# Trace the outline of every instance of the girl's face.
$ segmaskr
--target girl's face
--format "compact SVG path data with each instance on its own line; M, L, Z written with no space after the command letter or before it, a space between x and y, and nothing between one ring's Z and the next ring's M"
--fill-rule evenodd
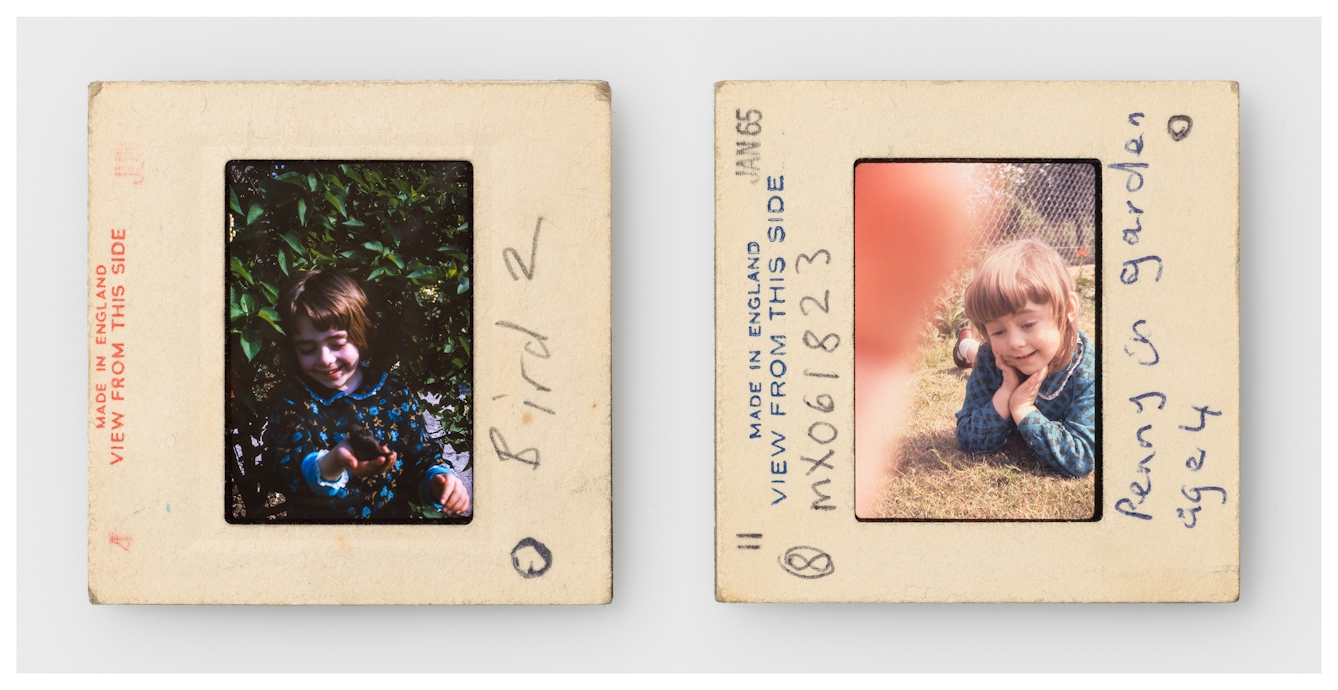
M355 391L361 382L360 352L344 330L317 331L309 318L302 314L297 320L295 330L292 334L293 343L301 371L313 380L330 389L348 392Z
M1006 364L1013 366L1023 374L1029 376L1039 371L1049 363L1051 373L1068 363L1051 363L1055 355L1061 348L1063 336L1056 322L1049 305L1038 305L1030 301L1020 310L984 323L992 350L1001 356ZM1077 295L1069 295L1069 319L1075 319L1077 312Z

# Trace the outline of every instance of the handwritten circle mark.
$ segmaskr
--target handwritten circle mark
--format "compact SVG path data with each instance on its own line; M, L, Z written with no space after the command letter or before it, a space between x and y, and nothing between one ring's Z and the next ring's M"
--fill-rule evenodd
M516 546L510 551L513 567L523 578L530 579L544 575L550 568L552 564L552 553L544 544L532 538L526 537L518 542ZM523 570L522 568L519 554L529 548L543 560L542 568L534 569L532 560L527 559L526 566Z
M1179 142L1187 137L1192 129L1193 125L1193 119L1186 115L1175 115L1169 118L1167 125L1167 130L1173 141Z
M815 579L827 576L834 572L834 564L830 555L814 547L808 546L798 546L788 549L778 560L779 564L787 573L803 579Z

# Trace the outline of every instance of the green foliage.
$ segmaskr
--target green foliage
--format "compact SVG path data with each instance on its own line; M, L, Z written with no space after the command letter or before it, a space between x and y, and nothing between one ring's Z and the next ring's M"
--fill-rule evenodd
M1075 286L1077 293L1084 303L1094 303L1096 292L1096 286L1094 276L1085 271L1079 271L1075 278Z
M954 340L961 329L969 325L969 320L965 314L964 299L965 291L975 273L975 269L984 255L982 251L976 250L968 257L967 266L956 271L941 285L930 309L924 333L925 340L945 339Z
M277 309L279 294L288 277L303 270L339 268L358 279L367 293L376 330L370 351L362 354L376 370L390 371L412 389L438 402L424 405L442 424L446 440L460 452L472 447L472 294L470 287L472 240L471 169L467 163L411 162L278 162L244 161L229 164L227 191L229 427L246 456L255 455L263 421L267 390L286 375L282 353L290 324L283 323Z
M965 287L969 283L972 273L968 272L959 272L954 278L946 282L934 304L931 322L931 334L955 340L958 331L970 324L964 309L964 299Z

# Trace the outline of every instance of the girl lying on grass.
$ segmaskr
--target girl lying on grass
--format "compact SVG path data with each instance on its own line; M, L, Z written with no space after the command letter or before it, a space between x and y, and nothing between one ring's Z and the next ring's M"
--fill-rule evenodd
M972 325L960 332L953 354L957 366L972 369L962 409L957 414L956 441L965 452L992 452L1003 447L1010 432L1016 431L1043 463L1069 477L1084 477L1094 468L1095 426L1095 352L1091 339L1076 325L1079 301L1072 278L1064 261L1051 247L1034 240L1020 240L998 247L981 264L964 295L965 312ZM988 336L984 342L975 339L973 331Z

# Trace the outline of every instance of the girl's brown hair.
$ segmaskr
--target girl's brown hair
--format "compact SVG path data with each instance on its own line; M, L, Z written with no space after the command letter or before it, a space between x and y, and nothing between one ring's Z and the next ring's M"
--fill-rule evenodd
M296 327L297 317L306 316L319 331L342 330L348 332L348 339L362 351L364 358L369 349L372 324L367 314L368 299L358 283L350 276L337 270L313 270L294 275L286 285L278 302L280 315L291 337Z
M979 338L988 342L985 322L1022 310L1029 301L1040 306L1049 305L1057 329L1062 335L1062 344L1051 363L1061 368L1066 366L1073 356L1078 341L1078 326L1067 314L1071 295L1075 294L1074 282L1063 259L1048 245L1032 239L1024 239L1002 245L989 254L979 266L964 294L964 310Z

